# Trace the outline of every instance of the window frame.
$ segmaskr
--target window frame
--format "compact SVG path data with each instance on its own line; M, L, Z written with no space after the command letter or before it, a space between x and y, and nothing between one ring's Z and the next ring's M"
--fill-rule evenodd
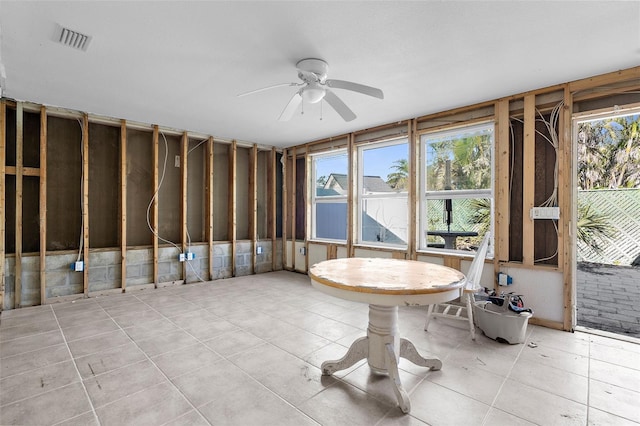
M390 146L407 144L407 160L410 164L410 149L408 137L404 137L389 139L383 141L366 143L357 146L357 184L356 188L357 198L357 214L356 221L357 227L356 240L356 244L360 246L365 246L398 249L408 249L408 242L405 244L397 244L373 241L363 241L363 235L362 228L363 224L362 220L364 201L372 199L400 199L404 198L407 206L407 215L406 219L407 225L407 231L410 229L409 224L410 215L409 208L410 192L408 187L405 192L391 192L387 194L364 194L364 160L363 158L365 150L382 148ZM408 234L407 239L412 238Z
M418 232L417 251L423 253L446 253L460 255L476 253L463 250L428 247L426 235L428 229L426 206L427 200L462 199L490 199L490 221L488 230L491 234L491 242L487 254L488 259L493 258L494 249L495 205L495 183L496 155L495 151L496 141L496 122L492 120L466 124L432 131L426 131L418 133L419 153L419 183ZM490 169L490 188L431 191L427 190L427 145L428 141L436 138L441 139L451 136L476 132L483 129L490 129L492 135L490 143Z
M310 154L311 160L312 192L311 190L311 241L315 241L342 244L346 244L348 240L349 229L348 228L348 216L347 218L345 239L337 239L317 237L317 229L316 208L317 204L324 204L343 203L347 205L347 213L348 211L348 201L349 187L344 195L317 196L315 184L317 180L316 173L317 171L316 160L327 158L344 156L347 160L347 181L350 171L348 166L349 162L349 153L346 147L325 152Z

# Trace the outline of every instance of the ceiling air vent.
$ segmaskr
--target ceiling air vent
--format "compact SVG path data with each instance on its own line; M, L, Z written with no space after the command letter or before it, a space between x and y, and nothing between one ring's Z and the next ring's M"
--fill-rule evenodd
M91 41L92 37L90 36L58 25L55 40L56 41L66 46L80 50L86 51Z

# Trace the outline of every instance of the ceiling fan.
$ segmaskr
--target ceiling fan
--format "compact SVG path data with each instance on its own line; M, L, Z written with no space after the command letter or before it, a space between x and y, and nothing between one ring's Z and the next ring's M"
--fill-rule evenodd
M320 59L308 58L299 61L296 65L301 83L283 83L247 92L237 95L240 97L279 87L290 86L300 87L287 104L279 117L280 121L289 121L302 102L315 103L325 100L345 121L351 121L356 118L356 114L336 95L329 89L344 89L383 99L384 97L382 90L372 87L348 81L341 80L327 79L328 63Z

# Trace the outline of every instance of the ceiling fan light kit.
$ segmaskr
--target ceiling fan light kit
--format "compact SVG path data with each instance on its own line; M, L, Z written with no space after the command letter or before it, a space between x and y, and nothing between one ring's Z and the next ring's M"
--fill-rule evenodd
M306 58L297 62L298 76L302 83L286 83L274 85L244 93L237 96L244 96L279 87L290 86L296 86L301 87L292 97L279 116L280 121L289 121L302 102L314 104L324 100L346 121L351 121L356 118L356 114L336 95L328 88L333 88L353 91L381 99L385 98L381 89L348 81L327 79L328 65L325 61L315 58Z

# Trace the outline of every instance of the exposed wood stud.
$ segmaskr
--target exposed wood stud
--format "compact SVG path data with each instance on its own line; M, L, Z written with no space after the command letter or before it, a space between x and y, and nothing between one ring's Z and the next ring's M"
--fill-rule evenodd
M188 191L188 154L189 140L187 132L184 132L181 139L181 154L180 158L181 184L181 237L182 243L181 245L182 253L186 253L189 249L188 244L189 240L188 235L188 228L187 224L188 218L187 213ZM185 284L187 283L187 269L188 261L184 261L182 264L182 279Z
M268 186L267 191L269 195L268 200L269 205L268 212L268 227L271 238L272 266L272 270L276 270L276 236L277 232L276 225L276 217L277 213L276 206L276 194L277 190L276 185L276 173L277 159L275 147L271 148L268 166Z
M495 198L496 202L495 209L496 225L494 239L495 243L494 254L495 268L497 268L497 262L509 261L509 234L510 212L510 169L511 159L509 104L509 100L499 100L496 105L496 117L497 137L495 143L495 159L496 169Z
M16 109L16 172L15 195L15 280L14 305L17 309L22 306L22 240L23 184L23 145L24 139L23 116L23 106L22 102L17 102Z
M527 95L524 99L524 129L523 152L523 235L523 264L530 266L534 264L534 223L529 213L534 206L535 184L535 99L535 95Z
M348 140L348 169L347 212L347 238L346 245L347 257L354 257L354 246L356 239L356 223L355 216L358 209L356 207L359 200L357 193L356 183L357 163L357 150L354 141L354 135L349 133Z
M292 240L291 250L292 270L296 271L296 236L297 220L296 216L297 198L297 151L296 147L292 147L292 168L291 172L292 180L292 185L291 208L291 235L291 242Z
M420 240L418 233L419 229L418 219L419 203L420 198L418 194L420 190L418 185L419 155L419 138L416 131L417 124L416 120L410 120L407 124L407 137L409 161L409 184L408 188L409 194L409 210L408 237L406 257L408 259L415 260L417 257L417 245L416 241Z
M573 210L575 203L573 203L573 180L577 169L572 166L575 160L572 142L572 118L573 104L570 91L567 85L564 94L564 104L561 114L559 125L559 137L558 162L559 166L558 189L558 203L561 213L558 225L558 267L563 271L563 299L564 303L563 320L563 329L567 331L573 330L575 322L574 316L576 311L575 306L576 302L573 291L575 283L573 266L576 261L574 241L571 237L572 231L572 219L574 215Z
M287 167L286 167L288 160L288 150L284 148L282 158L283 159L282 166L283 177L282 184L282 255L283 269L287 269L287 265L288 255L287 251L288 225L288 187L287 183L288 175Z
M152 218L153 236L153 277L154 287L157 288L159 283L159 276L158 265L159 257L158 224L158 209L159 175L158 149L159 147L159 129L158 125L154 125L153 130L153 166L152 164L153 172L153 192L154 194L151 214Z
M431 114L425 116L417 117L416 120L419 123L426 121L428 121L445 118L449 116L453 116L467 112L470 112L475 110L479 110L492 105L493 102L487 101L489 102L484 102L466 106L458 108L451 110L444 111Z
M237 144L235 139L229 147L229 210L228 215L229 237L231 241L231 258L232 276L236 277L236 249L237 227L237 175Z
M120 224L121 236L121 287L123 292L126 292L127 266L126 256L127 252L127 135L126 120L121 120L120 133L120 196L121 218Z
M22 177L26 176L39 177L40 175L40 168L26 167L22 166ZM8 175L14 175L14 177L17 173L16 169L17 170L15 166L5 166L5 174Z
M40 171L38 168L26 167L23 166L22 171L23 178L24 176L39 177L40 175Z
M256 250L257 244L257 180L258 158L258 153L257 144L254 144L251 150L249 175L249 179L248 183L249 187L249 207L250 211L249 224L249 237L251 241L251 247L252 251L251 258L251 273L255 275L257 264Z
M444 266L446 266L455 269L459 271L461 270L461 259L460 257L446 256L444 258Z
M40 170L39 193L39 222L40 242L39 253L40 257L39 261L40 287L40 302L43 306L46 301L46 242L47 236L46 232L47 228L46 218L47 208L47 193L46 189L47 183L47 114L45 106L41 106L40 113Z
M311 201L312 195L311 195L314 190L315 180L312 175L311 158L309 151L309 147L307 144L305 155L305 180L306 184L305 186L306 190L305 203L305 267L305 274L309 269L309 240L312 233L311 214L312 206Z
M89 289L89 122L87 114L83 114L82 139L83 152L82 161L83 201L82 217L83 233L83 259L84 263L83 274L83 285L85 297L88 297Z
M6 200L5 196L6 182L5 174L6 168L6 102L3 98L0 102L0 311L4 310L5 284L5 236Z
M598 86L602 86L626 80L631 80L640 78L640 66L628 69L622 70L571 82L568 84L568 89L571 93L592 88Z
M212 280L214 275L214 263L213 238L214 234L213 229L214 219L213 215L214 209L214 199L213 195L214 181L214 142L213 137L209 137L207 144L207 183L208 187L207 192L207 205L208 207L207 212L208 244L208 268L209 280Z
M339 247L335 244L328 244L327 247L327 259L336 259L337 257L337 247Z

